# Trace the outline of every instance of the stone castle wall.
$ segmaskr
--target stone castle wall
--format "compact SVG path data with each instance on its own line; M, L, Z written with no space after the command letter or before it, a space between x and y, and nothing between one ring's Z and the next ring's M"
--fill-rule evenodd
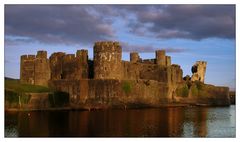
M69 80L59 81L61 80L52 81L50 85L55 89L60 91L69 92L71 105L77 107L86 106L95 104L112 105L128 105L137 103L146 104L152 106L156 106L160 104L164 104L168 103L168 87L166 83L162 83L152 80L127 80L105 79L96 79L88 80L85 79L81 80L77 80L73 81ZM130 89L125 89L128 88Z

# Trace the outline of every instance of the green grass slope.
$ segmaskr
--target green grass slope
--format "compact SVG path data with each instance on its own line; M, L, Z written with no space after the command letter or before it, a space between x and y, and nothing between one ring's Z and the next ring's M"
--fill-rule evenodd
M29 93L27 92L36 93L48 92L51 90L48 88L43 86L35 85L24 84L20 84L20 81L16 79L5 78L5 90L12 91L19 93Z

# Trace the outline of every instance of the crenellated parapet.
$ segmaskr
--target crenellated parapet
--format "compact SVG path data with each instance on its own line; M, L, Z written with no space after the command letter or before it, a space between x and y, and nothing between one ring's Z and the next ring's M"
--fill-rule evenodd
M47 59L47 51L37 51L36 59L37 58L43 58Z

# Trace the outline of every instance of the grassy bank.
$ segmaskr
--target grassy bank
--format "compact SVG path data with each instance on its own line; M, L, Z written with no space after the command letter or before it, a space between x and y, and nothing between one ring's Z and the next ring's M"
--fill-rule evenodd
M5 78L5 109L17 109L21 108L22 109L24 105L28 107L28 109L45 109L63 107L67 107L69 104L69 94L64 92L54 91L51 89L47 87L36 85L25 84L21 84L19 80L15 79ZM34 93L37 95L46 94L47 92L48 96L44 101L42 97L41 96L37 97L35 97L35 104L28 103L33 96L33 94L28 94L30 93ZM43 102L46 101L48 105L47 105Z
M52 91L48 88L43 86L34 85L26 84L20 84L20 81L16 79L13 79L5 78L5 90L12 91L18 93L30 93L28 92L35 93L40 93Z

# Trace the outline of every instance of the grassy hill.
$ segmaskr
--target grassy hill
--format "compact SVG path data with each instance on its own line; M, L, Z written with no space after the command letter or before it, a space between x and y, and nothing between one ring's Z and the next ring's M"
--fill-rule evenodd
M30 99L31 99L31 95L25 94L28 93L40 93L49 92L48 100L50 104L51 107L61 107L65 106L69 104L69 94L64 92L56 92L46 87L37 85L21 84L19 79L5 78L5 108L17 108L21 107L21 104L28 104Z
M24 84L20 84L20 80L16 79L8 78L6 76L5 81L5 90L12 91L20 93L25 93L30 92L35 93L48 92L51 90L48 88L43 86L35 85Z

